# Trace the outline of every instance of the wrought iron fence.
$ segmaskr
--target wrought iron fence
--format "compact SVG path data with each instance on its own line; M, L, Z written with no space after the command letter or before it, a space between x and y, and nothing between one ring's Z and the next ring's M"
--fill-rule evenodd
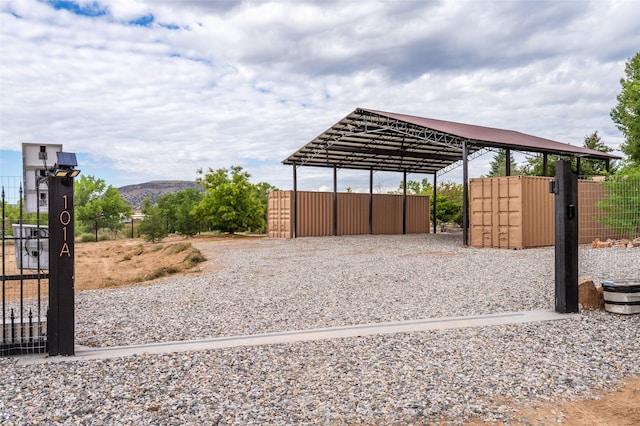
M0 177L2 190L2 215L1 234L2 276L1 305L2 325L0 331L0 356L40 353L47 352L48 273L48 229L44 218L39 213L25 214L24 209L24 193L21 177Z

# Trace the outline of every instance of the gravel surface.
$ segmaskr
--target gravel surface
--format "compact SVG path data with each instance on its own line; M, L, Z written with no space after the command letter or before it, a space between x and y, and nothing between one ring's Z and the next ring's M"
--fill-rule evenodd
M471 420L517 422L516 409L541 403L596 396L601 389L618 387L623 379L640 375L640 315L627 316L585 311L580 317L561 321L389 335L209 351L139 356L97 361L18 366L15 359L0 358L0 424L430 424L439 420L456 425ZM231 248L219 260L225 267L207 276L172 278L150 286L80 292L77 296L77 343L89 346L112 346L379 322L553 308L553 247L518 251L462 248L459 235L411 235L314 238L290 240L261 240L249 248ZM580 255L581 274L600 279L640 275L640 249L583 250Z

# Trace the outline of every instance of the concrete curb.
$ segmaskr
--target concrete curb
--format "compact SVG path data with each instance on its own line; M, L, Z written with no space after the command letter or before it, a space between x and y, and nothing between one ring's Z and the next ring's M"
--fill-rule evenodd
M365 336L381 334L402 333L490 326L571 319L579 317L579 314L560 314L553 311L538 310L534 311L513 312L463 317L449 317L347 326L247 335L234 336L188 341L165 342L140 345L99 348L76 347L76 355L68 357L51 357L44 355L21 356L16 365L24 365L106 359L137 355L158 354L192 351L210 350L242 346L250 346L280 344L307 341Z

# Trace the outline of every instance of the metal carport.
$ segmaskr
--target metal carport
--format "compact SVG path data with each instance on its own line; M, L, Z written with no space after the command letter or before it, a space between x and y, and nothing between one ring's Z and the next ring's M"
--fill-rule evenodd
M615 155L542 138L514 131L361 108L357 108L283 161L283 165L293 165L294 217L294 237L297 222L295 195L297 191L297 166L329 167L334 169L334 194L337 193L337 168L370 170L370 196L373 191L373 171L402 172L406 195L406 173L434 174L434 211L437 181L437 177L461 165L463 170L463 244L468 245L468 161L496 148L507 149L507 160L511 150L543 154L546 175L547 154L553 154L577 159L577 166L579 171L581 158L604 160L609 170L609 160L621 158ZM506 174L510 174L508 161Z

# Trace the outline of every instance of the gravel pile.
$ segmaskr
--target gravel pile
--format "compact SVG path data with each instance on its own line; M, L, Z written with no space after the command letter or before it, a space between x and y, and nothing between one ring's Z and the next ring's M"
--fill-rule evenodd
M5 424L398 424L428 424L440 420L455 424L471 420L516 422L515 411L524 404L531 406L545 402L591 397L603 389L618 386L625 377L640 376L640 315L624 316L598 312L583 312L579 318L561 321L390 335L161 355L148 355L98 361L16 366L15 359L0 359L0 423ZM390 321L553 308L553 247L519 251L461 248L459 235L414 235L406 236L368 236L259 241L257 248L228 250L222 270L211 275L169 279L151 286L77 293L77 343L89 346L113 346ZM640 277L640 248L594 253L593 249L581 252L581 274L603 279L614 273Z

